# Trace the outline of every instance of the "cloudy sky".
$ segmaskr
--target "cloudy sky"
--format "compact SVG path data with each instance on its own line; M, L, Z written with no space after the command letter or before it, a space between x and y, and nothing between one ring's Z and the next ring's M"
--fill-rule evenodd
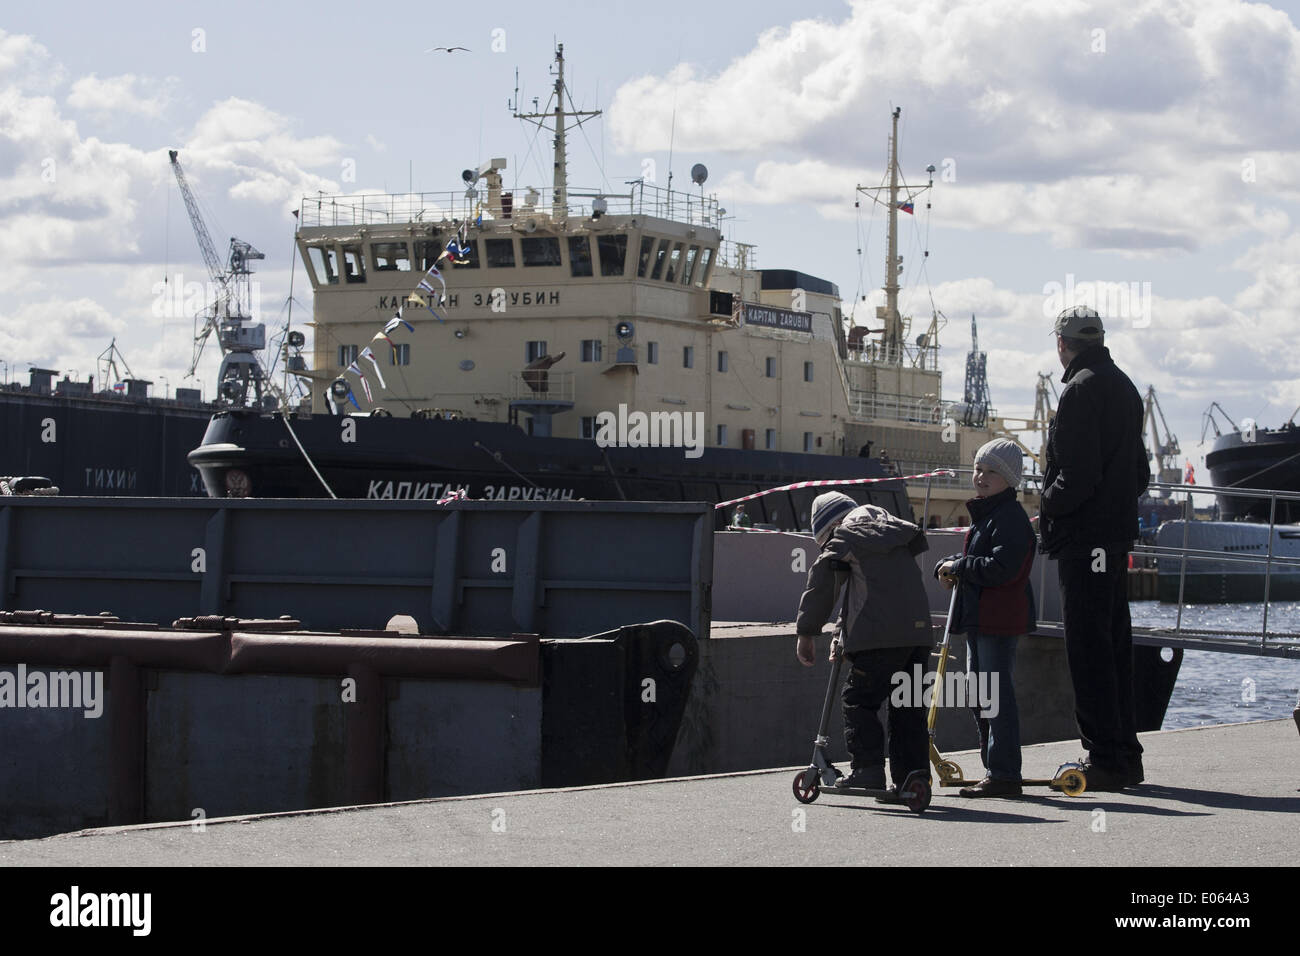
M293 210L305 193L458 189L460 169L505 155L511 185L550 185L544 143L507 113L518 67L523 103L547 96L554 41L564 42L575 101L606 114L570 140L571 184L617 191L647 170L681 188L694 162L706 163L732 239L757 244L760 267L798 269L832 280L865 325L883 284L883 217L855 200L855 186L881 182L891 108L902 106L901 158L908 181L922 184L932 163L936 182L903 234L905 304L923 326L935 306L950 320L943 338L946 397L959 399L971 313L977 314L995 404L1004 415L1030 412L1037 370L1057 370L1048 317L1070 297L1102 306L1112 351L1141 389L1154 384L1171 427L1194 462L1203 411L1216 400L1234 417L1276 426L1300 404L1294 337L1300 290L1300 41L1294 5L1215 0L1025 3L1021 0L922 0L910 6L862 0L779 2L656 4L357 5L324 1L310 5L229 3L196 11L174 3L8 5L0 26L0 374L23 379L30 363L87 376L114 337L136 375L185 386L195 303L185 301L185 283L207 280L166 156L178 147L220 253L235 235L267 254L257 274L262 319L278 327L289 303ZM293 321L308 319L312 300L297 270ZM209 353L198 371L210 396L217 358ZM466 45L470 54L425 53L436 45Z

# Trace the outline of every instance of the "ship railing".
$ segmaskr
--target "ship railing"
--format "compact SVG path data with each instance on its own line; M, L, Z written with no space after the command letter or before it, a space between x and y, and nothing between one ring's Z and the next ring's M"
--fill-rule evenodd
M508 390L508 401L513 402L532 402L539 403L556 402L570 404L575 402L575 380L573 372L558 372L551 370L533 370L527 369L511 375Z
M1300 633L1270 631L1268 627L1274 570L1292 574L1300 573L1300 557L1274 553L1277 501L1300 501L1300 493L1256 488L1249 489L1161 482L1152 482L1147 490L1183 496L1183 533L1181 546L1138 543L1131 550L1137 568L1138 558L1155 560L1163 570L1176 561L1178 570L1178 599L1173 627L1133 626L1134 642L1143 644L1294 658L1300 660ZM1213 560L1217 564L1264 565L1261 624L1257 630L1184 626L1185 613L1191 606L1185 602L1189 562ZM1192 496L1197 494L1240 496L1268 499L1270 512L1266 553L1260 555L1216 551L1188 546L1193 513ZM1047 561L1040 561L1036 570L1040 628L1063 630L1063 622L1050 619L1045 610Z
M855 417L896 421L937 424L943 422L948 405L934 400L897 394L886 394L872 391L850 388L850 411Z
M890 367L904 366L929 371L939 371L938 353L938 345L915 346L903 342L893 345L888 345L882 342L865 342L861 348L851 348L848 352L848 360L857 363Z
M495 207L488 205L484 190L390 194L386 193L319 195L303 198L298 216L302 227L324 227L448 222L475 219L481 212L484 222L550 217L554 216L553 191L548 188L503 193L508 202ZM697 196L636 181L627 193L613 194L570 189L565 206L569 218L585 218L594 216L601 202L600 215L648 215L696 226L720 228L717 198Z

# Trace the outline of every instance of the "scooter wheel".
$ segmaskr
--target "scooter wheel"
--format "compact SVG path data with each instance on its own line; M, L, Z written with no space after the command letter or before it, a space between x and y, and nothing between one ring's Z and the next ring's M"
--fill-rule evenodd
M1086 775L1082 769L1072 768L1060 773L1053 781L1053 788L1058 789L1066 795L1071 796L1081 796L1086 790Z
M932 792L928 774L917 771L908 776L899 795L902 801L912 812L921 813L928 807L931 801Z
M794 779L792 788L795 799L799 802L805 804L810 804L816 800L820 792L820 787L817 782L817 773L815 769L810 769L798 772Z

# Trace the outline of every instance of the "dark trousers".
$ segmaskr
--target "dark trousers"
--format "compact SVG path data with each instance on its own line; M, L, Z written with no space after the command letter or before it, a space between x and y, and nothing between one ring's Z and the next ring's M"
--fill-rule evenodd
M1057 560L1068 663L1075 696L1075 711L1082 744L1088 751L1090 760L1102 769L1123 774L1139 761L1143 750L1137 738L1134 703L1131 623L1126 585L1128 551L1121 549L1106 549L1103 569L1093 570L1100 559L1092 556L1061 557Z
M914 666L919 664L924 671L931 648L918 646L867 650L845 655L851 669L843 689L842 698L846 745L851 755L853 769L883 767L885 758L884 733L878 715L881 704L892 696L896 683L894 674L905 674L909 691L914 679ZM888 727L890 774L895 785L901 786L910 772L928 768L928 734L926 726L927 710L923 707L913 705L913 696L909 692L904 706L897 706L891 701L888 711Z

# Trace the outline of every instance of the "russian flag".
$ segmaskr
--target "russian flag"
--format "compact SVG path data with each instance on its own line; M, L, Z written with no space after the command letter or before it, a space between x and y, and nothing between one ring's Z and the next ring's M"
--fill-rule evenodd
M911 202L900 202L897 207L906 213L914 215L914 204Z

